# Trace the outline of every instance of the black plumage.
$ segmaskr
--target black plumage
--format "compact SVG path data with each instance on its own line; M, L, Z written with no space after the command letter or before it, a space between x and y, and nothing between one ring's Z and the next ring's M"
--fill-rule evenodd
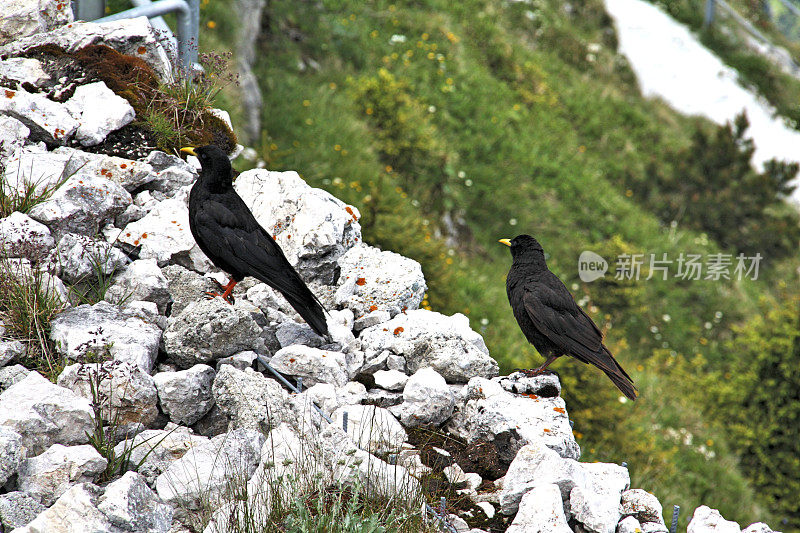
M520 235L511 240L503 239L499 242L510 246L513 262L507 278L507 294L515 317L526 338L547 360L542 366L527 373L536 374L541 372L559 356L569 355L585 363L590 363L601 369L628 399L635 400L637 392L632 380L604 345L602 333L593 321L577 304L564 284L547 267L543 249L536 239L528 235Z
M189 213L190 229L198 245L215 266L229 274L230 279L222 295L208 292L209 296L220 296L228 300L234 286L246 276L253 276L281 293L317 334L327 337L328 331L324 308L286 258L282 250L269 233L261 227L246 204L233 188L233 169L227 155L217 146L210 145L198 148L184 148L180 151L197 156L202 168L189 196Z

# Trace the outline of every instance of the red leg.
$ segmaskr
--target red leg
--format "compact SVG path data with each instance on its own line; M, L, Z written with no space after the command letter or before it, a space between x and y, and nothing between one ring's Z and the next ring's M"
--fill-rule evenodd
M540 374L552 363L556 360L558 356L550 356L543 365L535 369L522 371L529 377L535 376Z
M230 277L228 284L224 286L224 287L220 285L224 292L220 294L216 292L206 292L206 297L209 299L219 296L225 300L232 305L233 303L231 295L233 289L238 282L231 278Z

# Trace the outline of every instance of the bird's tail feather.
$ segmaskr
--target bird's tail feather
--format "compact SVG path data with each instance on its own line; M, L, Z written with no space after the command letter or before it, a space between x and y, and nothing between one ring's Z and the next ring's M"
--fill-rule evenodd
M284 294L284 296L290 304L301 316L318 335L327 338L329 335L327 323L325 316L327 312L317 297L306 287L307 294L298 297L292 294Z
M636 400L637 396L637 390L633 383L627 378L617 373L604 370L606 374L622 393L631 400Z
M625 370L619 364L608 350L603 345L603 352L605 356L600 364L596 364L609 378L625 396L631 400L636 400L638 392L632 380Z

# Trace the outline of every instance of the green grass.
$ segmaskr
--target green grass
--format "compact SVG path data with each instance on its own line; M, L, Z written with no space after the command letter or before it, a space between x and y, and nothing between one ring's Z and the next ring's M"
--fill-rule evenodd
M520 332L508 308L504 284L511 257L497 239L523 233L535 234L548 252L548 263L607 332L607 344L636 380L642 394L638 402L619 402L619 394L599 371L567 359L556 364L584 459L629 463L633 485L655 492L665 506L682 505L682 528L696 505L707 504L743 524L774 518L742 473L726 428L708 415L714 397L701 375L726 366L735 326L759 315L759 298L773 299L776 286L795 286L797 255L784 259L767 258L759 280L669 280L580 282L575 265L582 250L594 250L610 260L620 253L666 254L675 261L680 253L731 253L703 232L659 219L651 209L658 190L630 190L630 183L648 183L652 172L675 176L675 155L691 147L694 130L716 131L711 123L679 115L661 103L642 99L626 60L617 55L614 29L599 0L573 4L569 13L555 0L527 4L472 0L455 3L436 0L412 2L325 0L312 6L273 2L265 15L256 71L264 95L262 140L256 148L271 170L296 170L312 185L322 187L361 210L365 241L420 260L430 287L425 304L443 313L465 312L505 371L540 363ZM204 31L211 45L231 46L236 25L226 1L203 6L203 21L216 23ZM785 110L800 98L780 74L747 56L752 84L764 79L783 99ZM445 213L459 223L451 246L441 237Z
M21 362L28 368L38 370L46 377L54 382L66 364L56 351L50 338L50 321L65 308L65 304L55 289L50 278L35 266L31 267L12 259L0 258L0 320L5 328L4 337L21 341L26 346L26 352Z

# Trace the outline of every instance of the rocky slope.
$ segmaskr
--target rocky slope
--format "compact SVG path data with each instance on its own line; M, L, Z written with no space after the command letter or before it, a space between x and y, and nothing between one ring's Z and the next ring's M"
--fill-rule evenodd
M582 463L556 376L498 376L498 366L464 315L447 316L420 308L427 286L418 262L362 242L358 211L324 191L309 187L296 173L255 170L240 174L234 186L330 311L331 343L317 336L274 291L250 278L236 287L234 305L201 296L224 278L198 250L189 232L186 202L197 168L158 150L131 160L103 153L109 138L135 120L135 111L100 80L62 75L66 67L37 59L30 51L47 44L74 52L89 44L104 44L144 59L162 76L170 75L168 59L144 19L98 25L72 22L68 4L54 1L14 0L0 7L0 163L3 194L14 197L33 183L38 190L57 185L53 194L24 213L14 212L0 220L0 250L3 273L27 280L42 269L41 282L64 303L48 333L59 356L68 362L55 384L22 364L27 348L5 323L0 349L0 522L16 532L198 532L198 511L215 509L204 532L231 531L246 509L268 510L277 497L312 490L319 474L333 484L353 484L398 500L451 496L443 517L451 531L568 532L667 532L660 502L646 491L631 488L627 468L616 464ZM742 531L706 506L696 509L689 532ZM101 453L89 442L99 425L114 433L117 454ZM100 302L79 304L75 289L99 284L109 278ZM105 480L110 461L117 457L131 470ZM264 364L302 385L300 393L285 386ZM248 496L231 499L230 482L237 479ZM761 523L746 528L749 533L772 531Z

